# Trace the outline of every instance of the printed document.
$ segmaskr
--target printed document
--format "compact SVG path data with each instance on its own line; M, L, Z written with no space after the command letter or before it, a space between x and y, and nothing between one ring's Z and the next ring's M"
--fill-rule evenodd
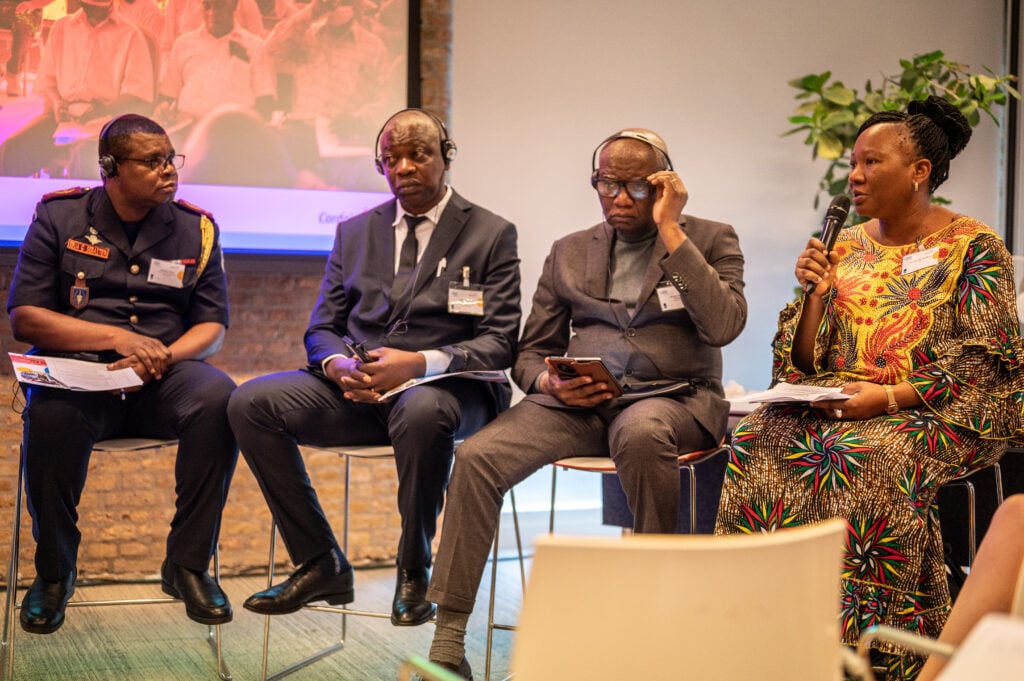
M47 387L83 391L109 391L143 385L142 381L132 368L128 368L110 371L105 363L83 361L74 359L12 353L8 353L18 381L22 383Z

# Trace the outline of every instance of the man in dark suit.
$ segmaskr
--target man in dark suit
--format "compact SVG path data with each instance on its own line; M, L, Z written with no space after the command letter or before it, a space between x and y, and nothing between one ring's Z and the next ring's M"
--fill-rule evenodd
M452 475L443 533L428 597L438 604L437 623L430 659L471 679L464 646L465 629L500 514L503 496L509 488L546 464L564 457L607 453L613 458L635 517L635 532L675 533L680 495L677 453L714 446L726 431L729 404L723 399L721 347L735 338L745 326L746 304L743 294L743 258L732 226L681 214L687 199L686 188L672 167L664 141L649 130L627 129L608 137L595 149L591 181L600 200L605 222L557 240L546 259L512 374L527 397L461 445ZM547 357L600 357L627 393L615 400L606 381L561 375ZM643 390L658 390L659 395L643 397Z
M398 574L391 621L396 625L418 625L430 619L435 609L425 596L432 556L431 547L453 456L453 442L474 433L509 404L509 385L451 377L413 387L382 403L380 395L412 378L472 370L501 370L512 363L520 319L519 272L515 228L511 223L463 199L445 183L445 173L456 151L440 119L417 108L392 115L378 135L376 163L397 199L340 224L305 338L309 365L305 370L271 375L246 383L233 394L228 415L243 452L264 493L297 570L285 582L250 597L244 607L266 615L294 612L308 602L349 603L354 598L352 569L334 537L306 473L298 445L392 444L395 450L402 532L397 555Z
M226 415L227 400L235 385L228 376L203 360L219 350L228 321L228 299L218 231L209 213L174 198L182 163L162 127L144 116L125 114L106 123L99 137L101 188L64 190L42 197L23 243L7 301L14 338L33 344L33 351L109 363L111 369L132 368L143 381L139 388L116 392L82 392L35 386L28 389L23 442L26 489L36 543L35 564L37 575L23 602L19 620L26 632L51 634L63 624L66 603L73 593L80 539L77 508L83 490L94 442L113 437L178 438L176 477L177 508L171 526L162 573L162 590L185 601L187 616L201 623L222 624L233 618L226 595L208 573L238 452Z

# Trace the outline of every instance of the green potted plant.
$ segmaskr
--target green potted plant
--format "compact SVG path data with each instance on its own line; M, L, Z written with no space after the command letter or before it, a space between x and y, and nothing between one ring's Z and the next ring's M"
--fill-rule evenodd
M872 114L879 111L903 109L909 101L923 99L932 94L944 97L958 106L973 127L981 121L981 112L986 113L998 125L993 107L1006 104L1009 95L1019 99L1019 93L1010 84L1017 79L1012 75L997 75L983 66L984 73L971 73L967 65L945 59L944 52L938 50L901 61L902 72L892 76L884 76L880 87L875 87L870 80L866 82L863 95L839 81L831 81L831 71L809 75L790 81L789 85L797 89L796 100L802 100L789 120L795 126L784 135L806 132L804 143L812 147L812 158L824 158L830 162L820 182L814 205L818 207L822 191L831 197L846 192L850 170L849 156L859 126ZM934 196L932 201L948 204L948 200ZM860 217L852 214L853 222L861 221Z

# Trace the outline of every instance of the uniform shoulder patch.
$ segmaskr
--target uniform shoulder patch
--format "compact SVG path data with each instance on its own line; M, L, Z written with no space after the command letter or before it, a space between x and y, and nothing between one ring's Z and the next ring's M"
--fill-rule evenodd
M74 187L51 192L46 194L42 197L41 201L45 202L57 199L75 198L83 196L89 192L91 188L85 187Z
M212 220L214 219L212 213L189 202L181 199L175 199L174 203L180 207L188 211L201 216L205 216Z

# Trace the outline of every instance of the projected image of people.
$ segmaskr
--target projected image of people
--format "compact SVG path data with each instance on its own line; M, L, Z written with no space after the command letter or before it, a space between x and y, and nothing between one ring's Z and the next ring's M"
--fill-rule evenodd
M365 142L386 112L406 105L406 60L409 0L52 0L0 0L0 34L11 39L0 41L0 177L99 180L95 164L80 162L81 149L92 149L103 120L126 111L155 117L166 129L174 144L190 155L191 181L198 184L366 191L384 191L370 163L374 151Z

